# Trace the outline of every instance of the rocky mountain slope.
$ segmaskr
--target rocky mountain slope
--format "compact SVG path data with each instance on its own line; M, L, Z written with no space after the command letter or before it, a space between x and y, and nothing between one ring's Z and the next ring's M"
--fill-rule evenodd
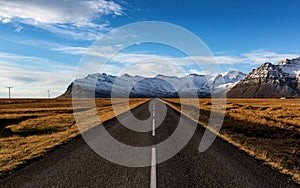
M130 97L156 97L160 98L165 97L178 97L178 93L179 93L188 98L190 93L197 91L198 97L210 97L212 85L214 88L213 93L221 93L235 85L239 81L247 75L238 71L230 71L224 74L206 75L191 74L184 77L170 77L162 75L158 75L152 78L147 78L139 76L131 76L127 74L118 77L105 74L106 73L100 74L98 73L89 75L85 78L77 79L72 83L69 86L66 92L60 97L72 97L72 92L74 92L74 96L79 97L99 97L111 97L112 90L114 97L128 97L127 90L130 90ZM113 90L114 86L115 90Z
M285 97L300 97L300 57L293 59L286 59L282 61L275 65L269 62L263 64L256 69L254 69L243 79L228 91L227 97Z

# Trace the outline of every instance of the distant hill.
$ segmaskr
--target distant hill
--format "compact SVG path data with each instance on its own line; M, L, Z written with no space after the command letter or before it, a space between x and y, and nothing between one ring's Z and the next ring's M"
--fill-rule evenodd
M131 88L131 83L136 83L130 93L130 97L156 97L161 98L174 97L178 97L178 92L183 93L185 97L189 97L189 93L196 90L199 97L210 97L211 94L210 85L214 85L213 93L221 93L232 87L246 76L246 74L239 71L230 71L223 74L207 75L191 74L184 77L170 77L162 75L158 75L152 78L147 78L139 76L131 76L127 74L118 77L101 73L103 74L98 73L89 75L85 78L77 79L69 85L66 92L60 97L72 97L72 92L76 91L75 96L80 98L87 97L92 97L95 93L95 97L100 98L104 98L111 97L111 94L113 86L117 88L117 93L113 96L122 97L127 97L125 93L126 88ZM75 86L77 89L73 90Z
M275 65L269 62L263 64L259 67L257 69L253 69L249 74L228 91L227 96L232 98L239 97L271 97L269 98L278 97L300 97L300 57L293 59L286 59L282 61Z

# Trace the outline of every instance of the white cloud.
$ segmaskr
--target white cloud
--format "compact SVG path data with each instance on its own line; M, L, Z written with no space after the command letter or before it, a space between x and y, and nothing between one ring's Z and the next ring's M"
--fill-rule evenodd
M3 23L15 22L20 23L27 24L47 30L56 33L69 36L70 37L90 40L95 39L104 31L108 29L110 23L104 22L100 22L101 16L112 15L118 16L123 14L121 5L112 1L102 0L54 0L50 1L32 0L12 0L8 1L0 1L0 22Z
M254 65L259 65L266 62L276 63L286 58L290 59L295 58L299 56L299 54L298 54L278 53L262 49L258 49L260 50L256 50L249 53L245 53L241 54L244 63L248 63Z
M272 51L264 49L257 49L259 50L254 50L247 53L242 53L238 55L231 55L230 53L223 51L214 53L214 56L210 57L206 56L193 56L191 57L199 63L204 65L216 62L219 64L228 65L260 65L266 62L270 62L275 64L282 60L286 58L290 59L295 58L300 56L300 54L290 53L279 53ZM16 40L11 42L15 42L42 48L49 49L49 50L62 52L66 54L78 55L82 56L85 55L97 58L110 58L116 53L116 49L119 49L127 45L120 44L113 46L110 45L102 46L98 43L94 46L88 47L63 45L55 43L42 41L38 40L30 40L20 41ZM144 52L139 51L139 52L124 53L122 52L116 54L112 59L114 61L120 63L135 63L151 59L156 59L171 62L177 65L188 65L193 63L189 57L173 57L171 56L151 54Z
M11 22L11 19L9 18L0 18L0 21L5 24Z
M242 66L250 68L257 67L266 62L270 62L275 64L286 58L295 58L299 56L298 54L289 54L277 53L265 50L257 50L247 53L243 53L238 56L232 56L224 54L211 57L202 56L184 57L179 57L165 56L152 54L130 53L119 53L114 56L110 59L113 54L114 53L105 53L93 51L89 54L88 59L93 62L92 69L88 69L86 65L87 70L97 70L95 67L100 64L104 64L106 58L111 60L105 65L115 66L114 71L115 75L119 75L125 73L125 72L133 75L150 76L154 76L158 74L162 74L171 76L173 75L182 76L183 74L196 73L204 74L220 73L225 71L229 68L235 70ZM195 59L199 66L195 65L193 61L189 58ZM108 69L104 69L107 71L102 71L110 74L112 72ZM125 70L121 69L120 66L128 68ZM217 63L220 67L211 65ZM116 74L116 70L122 71ZM222 67L224 64L227 68Z
M141 75L147 77L154 77L158 75L158 74L162 74L166 76L175 76L173 75L180 76L184 76L188 73L180 67L176 65L166 61L161 61L160 59L159 63L154 59L148 59L150 60L145 60L137 63L131 64L127 64L125 68L124 68L119 72L119 76L126 73L132 75Z
M59 44L57 43L40 40L19 40L19 39L15 37L16 38L5 39L5 40L19 44L34 46L35 47L49 50L54 51L63 52L61 53L76 55L83 55L87 52L88 48L79 46L70 46Z
M11 85L14 87L13 92L13 97L46 97L48 88L53 91L53 96L58 95L64 92L69 83L73 82L77 67L74 65L67 66L61 63L50 61L46 59L38 57L23 56L10 53L6 53L0 52L0 97L7 97L7 91L6 86ZM113 61L102 67L98 63L101 58L109 57L110 53L98 53L86 63L85 69L81 71L80 77L84 77L88 74L99 72L104 72L113 75L121 75L125 73L132 75L136 75L152 77L158 74L163 74L169 76L182 76L191 73L207 74L213 72L204 72L200 69L184 66L193 64L185 57L175 57L150 54L126 53L121 53L114 57ZM236 66L243 65L252 65L256 67L267 61L274 63L278 62L285 58L295 58L300 55L294 54L283 54L265 50L257 50L249 53L244 53L237 56L232 56L224 54L220 56L214 56L217 62L224 65L232 65ZM52 45L53 50L62 50L66 53L73 53L82 55L86 52L87 48L48 44L46 43L43 45ZM193 57L202 62L209 63L211 59L207 57ZM102 50L107 52L111 49L107 47Z
M56 45L52 44L52 47L48 48L68 54L79 55L86 55L92 68L88 68L85 72L96 70L95 67L99 67L99 63L103 64L105 60L110 59L109 64L113 63L115 65L109 65L110 69L106 68L103 72L115 75L120 75L121 70L120 65L122 65L122 67L131 65L132 70L127 69L127 73L147 76L152 76L158 74L151 69L161 70L160 74L171 75L181 75L184 73L178 70L185 70L185 74L192 73L205 73L212 72L210 73L229 71L226 69L237 70L240 66L244 66L244 72L246 67L252 68L258 66L266 62L270 62L275 64L286 58L295 58L299 56L299 54L280 53L262 49L251 51L248 53L243 53L234 56L225 52L219 53L213 57L203 56L181 57L176 57L138 52L139 53L122 53L122 52L115 54L114 46L94 46L90 49L87 47ZM216 71L215 66L208 66L216 62L219 65L227 65L224 70L221 68ZM202 68L195 69L195 67L191 68L186 68L186 66L195 65L191 59L195 60ZM174 66L179 68L175 71ZM162 68L170 66L169 68Z
M94 27L96 26L91 20L100 16L105 15L113 14L118 15L122 15L122 9L120 5L111 1L101 0L71 0L73 1L65 0L54 0L50 1L32 0L29 1L27 0L22 1L18 0L12 0L8 1L0 1L0 13L2 20L7 19L7 20L16 18L24 20L32 20L38 23L51 24L58 24L73 23L80 27L90 26Z
M15 40L12 42L23 43L21 44L31 45L36 47L48 49L54 51L58 51L67 54L78 55L83 56L94 57L95 62L112 57L112 61L123 64L130 64L148 60L155 59L159 62L160 61L165 61L170 62L178 66L190 65L194 63L191 59L196 60L197 63L203 65L211 64L215 62L221 65L244 65L255 66L260 65L266 62L270 62L275 64L282 60L286 58L290 59L298 57L300 54L284 53L277 53L269 50L261 49L251 51L247 53L242 53L238 55L232 55L224 51L220 52L214 53L215 55L211 57L205 56L179 57L175 57L163 55L150 54L145 52L137 52L125 53L121 52L114 55L115 52L116 54L116 50L125 45L119 44L115 46L106 45L108 46L103 46L96 44L97 46L86 47L78 46L73 46L63 45L51 42L47 42L38 40L27 40L23 41Z
M119 53L114 56L111 60L115 62L124 63L135 63L151 59L156 59L157 61L161 60L162 61L167 61L173 63L177 65L188 65L193 64L192 58L198 63L203 65L210 64L215 62L219 64L233 65L236 64L244 64L259 65L268 62L276 63L286 58L295 58L299 56L299 54L290 54L278 53L270 51L260 50L256 50L248 53L243 53L238 56L233 56L229 54L227 55L203 56L180 57L176 57L159 55L143 53ZM100 50L95 49L89 52L89 55L92 56L106 58L110 58L113 54L113 52L109 53L110 52L104 52L104 53ZM67 47L64 52L67 53L74 53L73 48ZM74 50L78 53L83 52L87 52L87 47L85 51L79 48Z
M73 81L76 70L74 66L68 66L55 62L45 59L37 57L23 56L10 53L4 53L0 52L0 98L7 97L7 91L6 86L13 86L12 97L47 97L47 91L48 89L52 90L52 96L57 96L63 93L70 82Z

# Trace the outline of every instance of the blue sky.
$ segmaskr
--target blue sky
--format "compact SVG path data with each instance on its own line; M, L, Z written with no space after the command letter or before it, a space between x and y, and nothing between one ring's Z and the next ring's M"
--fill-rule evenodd
M284 1L275 0L255 1L224 0L208 1L194 0L186 1L166 0L162 1L138 0L120 0L116 1L96 0L81 1L77 0L70 1L64 0L40 1L41 0L21 1L12 0L8 1L0 0L0 98L8 96L6 86L13 86L12 97L47 97L47 90L52 90L52 96L56 96L64 92L69 83L74 79L79 63L88 48L99 38L111 30L127 24L139 21L160 21L167 22L181 26L194 33L203 40L214 55L216 60L220 65L223 72L230 70L240 70L244 72L248 72L266 61L276 63L284 58L298 57L300 53L299 20L299 10L300 2L296 0ZM121 54L131 60L137 62L146 58L159 58L172 61L183 61L179 51L170 47L146 44L126 49ZM156 66L154 62L148 63L146 71L144 65L138 65L135 69L140 75L153 76L156 73L148 70ZM114 62L104 70L108 73L118 75L119 61L117 57ZM187 73L201 73L201 71L189 66L178 67ZM166 65L169 69L160 69L162 74L177 75L177 71Z

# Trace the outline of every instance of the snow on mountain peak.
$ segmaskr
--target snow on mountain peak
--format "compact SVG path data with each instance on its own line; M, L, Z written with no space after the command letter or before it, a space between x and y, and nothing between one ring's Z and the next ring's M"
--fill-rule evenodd
M300 57L293 59L286 59L278 63L278 65L277 65L283 72L287 74L291 77L300 77Z
M227 73L223 74L222 75L226 81L224 82L228 82L227 81L232 83L235 82L236 82L240 80L246 76L246 74L242 72L238 71L228 71Z
M211 91L211 86L214 85L214 92L223 92L232 86L243 78L245 74L238 71L230 71L222 76L222 74L206 75L190 74L186 76L182 77L159 75L153 78L149 78L138 76L131 76L128 74L124 74L121 76L114 76L108 75L104 73L100 74L100 73L91 74L84 78L77 79L74 81L75 85L79 85L82 89L87 91L91 91L95 90L97 97L110 97L113 88L117 89L117 92L120 92L120 97L122 97L126 90L131 87L131 96L136 97L176 97L178 92L186 93L187 94L191 92L196 91L200 97L206 97L210 95ZM134 87L132 88L132 84Z
M269 62L264 63L256 69L254 69L243 79L227 93L229 97L300 97L300 57L294 59L285 59L276 65Z

